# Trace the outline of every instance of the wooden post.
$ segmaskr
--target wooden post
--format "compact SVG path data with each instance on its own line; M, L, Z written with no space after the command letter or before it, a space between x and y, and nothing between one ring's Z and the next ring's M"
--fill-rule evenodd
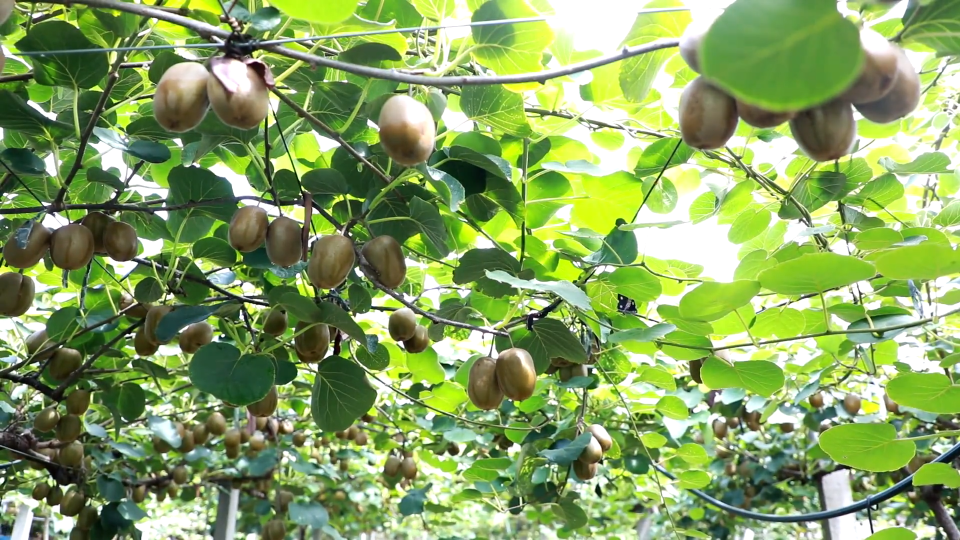
M821 506L825 511L839 508L853 504L853 500L849 470L843 469L822 476L819 481L819 487ZM822 524L824 540L858 540L864 537L859 529L856 514L852 513L844 516L833 518Z
M219 495L216 521L215 525L214 540L233 540L235 536L237 511L239 498L239 490L230 488L229 486L220 486L218 490Z
M33 519L33 509L27 505L21 504L19 507L17 517L13 529L11 540L29 540L30 532Z

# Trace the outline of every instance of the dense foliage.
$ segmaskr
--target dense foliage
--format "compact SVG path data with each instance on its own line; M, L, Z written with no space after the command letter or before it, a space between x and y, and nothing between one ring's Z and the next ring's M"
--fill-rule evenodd
M0 77L0 232L5 239L0 287L0 457L0 494L32 498L77 521L71 539L140 535L174 512L184 535L209 535L218 489L241 489L239 531L276 539L302 525L349 538L369 531L437 537L628 537L639 521L660 535L725 539L751 523L706 505L687 490L702 489L731 505L773 515L818 511L817 478L849 466L860 498L878 492L915 471L914 488L873 511L876 523L947 534L960 474L949 464L929 463L959 436L960 388L955 384L960 262L954 231L960 223L960 179L955 172L960 3L950 0L858 3L829 0L735 0L682 58L676 45L695 16L676 0L653 0L643 7L617 52L576 49L575 34L552 27L550 0L173 0L144 4L116 0L0 1L4 60ZM691 262L659 254L692 250L737 258L729 273L691 252ZM793 538L815 524L784 524L764 528L764 538ZM888 58L884 87L850 89ZM881 36L876 57L857 27L868 27ZM747 106L765 114L747 125ZM435 28L470 21L472 28Z

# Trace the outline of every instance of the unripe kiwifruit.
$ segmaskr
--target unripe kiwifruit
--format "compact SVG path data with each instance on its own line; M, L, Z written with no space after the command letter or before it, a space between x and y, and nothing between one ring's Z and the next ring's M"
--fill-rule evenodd
M861 408L861 398L857 395L848 393L844 396L843 403L843 407L846 412L850 415L855 415L859 413Z
M889 395L885 393L883 397L886 410L892 414L899 414L900 410L899 405L889 397Z
M736 101L724 92L708 82L702 77L698 77L687 85L680 98L679 111L679 123L683 141L690 147L703 150L714 149L724 146L733 135L736 129L738 118Z
M567 367L559 368L558 372L558 376L561 382L566 382L577 377L588 377L588 370L586 365L582 364L575 364Z
M94 250L94 238L90 230L79 224L69 224L54 231L50 238L50 250L52 263L59 268L66 270L74 270L85 267L93 258Z
M189 354L195 353L203 346L212 342L214 329L212 325L204 321L188 325L181 333L178 340L179 346L182 352Z
M193 427L192 432L194 441L196 445L202 445L208 440L209 436L206 425L204 424L198 424Z
M156 329L162 318L173 310L172 306L161 305L163 306L154 306L149 309L144 322L143 329L144 338L150 343L157 345L163 344L170 341L160 341L156 334Z
M77 440L82 432L82 424L79 416L68 414L60 418L55 428L55 434L58 441L65 443L69 443Z
M384 103L380 112L378 123L381 145L389 157L401 165L412 167L427 160L434 150L436 127L430 110L423 104L409 96L395 95Z
M817 392L808 398L808 403L813 407L817 409L822 408L824 404L824 400L822 392Z
M271 309L264 321L262 329L264 333L275 337L283 334L288 329L288 318L285 310L278 307Z
M514 401L522 401L532 396L536 382L537 375L533 359L529 352L520 348L512 348L501 352L496 361L496 378L504 395Z
M306 442L306 434L298 431L293 434L292 439L292 443L297 447L303 447Z
M249 441L249 448L255 452L261 451L266 447L265 438L262 432L258 431L251 435Z
M247 406L247 409L253 416L263 418L271 416L276 411L278 403L278 393L275 385L270 387L270 389L265 397L258 401Z
M409 353L416 354L423 352L430 346L430 340L427 328L419 324L415 329L414 336L407 340L403 341L405 351Z
M44 432L51 432L56 426L60 419L60 416L55 406L50 406L37 413L33 425L35 431Z
M236 429L232 428L224 433L224 442L225 446L240 446L242 437L240 431Z
M275 508L278 513L284 513L288 512L289 504L293 501L294 497L290 491L284 490L277 490L275 498Z
M177 450L178 452L186 454L192 451L196 446L192 430L189 430L181 435L181 443Z
M60 381L67 379L72 373L81 367L82 363L82 357L79 351L71 348L60 348L55 351L47 369L50 376L54 379Z
M267 228L266 241L266 249L269 260L275 265L286 268L295 264L301 260L302 252L302 230L300 224L292 219L282 216L275 219Z
M145 318L151 305L139 303L131 296L125 292L121 293L120 306L121 311L125 311L126 316L136 319L141 319Z
M468 383L468 395L472 403L481 410L492 410L499 407L503 399L504 395L497 380L496 367L496 360L490 357L481 357L474 362L469 372Z
M401 463L401 459L391 454L387 459L384 465L383 472L386 477L394 477L398 475L400 470Z
M870 121L877 123L889 123L905 117L914 111L919 104L921 95L921 85L919 75L903 51L895 46L897 57L897 75L893 85L889 92L881 98L875 101L855 104L857 111Z
M262 540L283 540L286 536L286 529L284 521L278 517L267 522L264 526L262 532Z
M413 337L416 331L418 325L415 313L409 308L405 307L393 312L388 319L388 331L392 339L399 342L407 340Z
M355 444L359 446L365 446L368 442L368 435L363 431L359 431L356 436L354 440Z
M799 112L790 122L791 133L799 146L807 156L816 161L829 161L838 159L848 153L854 142L856 135L856 124L853 113L853 108L849 103L841 101L833 101L821 106Z
M774 128L790 120L795 116L795 112L790 111L786 112L774 112L748 104L740 100L736 100L737 113L741 119L748 124L754 127L762 129Z
M142 357L146 357L154 355L159 350L159 344L156 344L150 341L146 334L144 327L140 327L136 332L134 338L134 347L137 354Z
M26 313L33 303L35 292L35 284L32 278L15 272L8 272L0 275L0 315L16 317L20 316Z
M158 502L162 502L166 499L167 495L167 491L164 489L159 489L154 493L155 499Z
M416 463L412 457L407 457L402 460L400 467L400 471L403 477L409 480L414 480L417 476L418 472L418 468Z
M61 503L63 497L63 493L62 489L58 486L53 486L50 490L45 500L48 506L55 506Z
M613 440L604 426L597 424L592 424L587 428L600 445L603 453L607 452L612 448Z
M39 501L45 499L49 495L50 489L50 485L42 482L35 485L32 491L31 496L34 500Z
M269 91L263 76L254 68L242 61L230 58L212 58L210 62L212 75L207 79L207 96L214 111L223 123L244 130L256 128L264 121L270 108L269 99Z
M152 445L155 452L162 454L169 452L172 448L169 443L157 436L152 436Z
M325 324L313 324L301 321L296 326L295 331L297 334L294 340L295 349L300 359L306 362L316 362L322 360L325 356L328 350L330 341L330 334L329 327Z
M589 442L578 457L579 461L589 464L598 463L602 458L603 451L599 441L591 434Z
M692 70L697 73L701 72L699 60L699 50L706 34L713 22L701 19L690 23L686 28L680 38L679 43L679 52L681 57Z
M90 506L85 506L77 516L76 527L86 531L89 531L99 519L99 514L97 508Z
M16 238L17 231L13 232L4 246L2 254L7 265L14 268L22 269L31 268L37 264L49 248L51 233L46 227L39 223L34 223L28 236L26 246L21 249L17 243Z
M82 389L76 389L69 394L66 399L66 407L69 414L80 415L84 414L90 406L90 392Z
M588 463L578 460L573 463L574 472L580 480L589 480L594 478L598 471L598 465L596 462L592 463Z
M194 62L182 62L169 67L164 73L157 85L153 100L154 118L163 128L172 132L184 132L192 129L201 123L209 108L207 89L208 83L211 77L208 71L202 64Z
M347 440L355 440L359 432L359 429L355 426L350 426L346 431L346 435L345 435Z
M69 491L62 497L60 505L60 514L67 517L73 517L79 514L85 506L86 500L85 496L81 493L76 491Z
M780 424L780 429L783 433L788 434L793 432L795 428L794 424L790 422L785 422Z
M716 438L721 439L726 438L728 431L728 427L725 421L720 419L715 419L712 424L713 431Z
M261 246L265 240L269 224L267 211L262 208L254 206L244 206L237 210L231 220L228 230L228 237L230 245L235 249L241 252L252 252Z
M257 430L262 430L266 429L268 422L268 418L266 417L257 417L255 420L255 425Z
M365 243L361 251L364 260L372 268L379 283L391 289L398 287L402 284L406 276L406 262L400 245L391 235L381 235Z
M740 421L739 417L729 417L725 419L725 421L726 425L730 428L738 428L740 425Z
M340 235L328 235L322 237L314 243L307 269L308 277L314 286L321 289L331 289L337 287L343 283L354 266L356 258L353 242L347 237Z
M227 427L225 418L220 412L213 412L207 419L205 423L207 430L209 433L217 436L222 435L226 432Z
M49 339L46 329L42 329L31 334L26 338L25 342L28 354L32 356L34 361L42 361L51 357L56 349L50 347L56 343ZM41 351L45 351L40 354L36 354Z
M82 444L78 441L74 440L60 449L59 456L59 464L65 467L74 468L78 468L83 461L84 453Z
M106 215L100 212L89 212L80 222L80 224L90 230L94 240L94 252L102 254L105 253L104 240L104 235L107 225L115 221L112 217Z
M348 458L344 458L339 461L339 470L342 472L348 472L350 467L350 463Z
M898 48L879 33L867 28L860 30L860 40L862 49L864 53L864 62L860 75L850 87L838 98L849 103L864 103L876 101L884 97L894 87L898 74Z
M168 496L173 497L177 496L179 488L176 482L170 482L166 487L166 492Z
M180 485L186 484L188 479L188 471L186 467L181 464L173 469L171 476L173 479L173 481Z
M103 246L108 256L117 261L123 262L132 260L137 254L139 247L137 233L133 226L121 221L115 221L106 226L103 236Z

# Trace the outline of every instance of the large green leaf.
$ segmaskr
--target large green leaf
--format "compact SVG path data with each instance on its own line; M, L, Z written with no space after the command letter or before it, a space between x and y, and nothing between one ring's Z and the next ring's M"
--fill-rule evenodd
M198 390L209 393L219 399L237 406L244 406L258 401L267 395L275 380L275 363L271 356L260 354L248 354L241 356L241 351L232 345L225 343L215 342L203 346L194 354L189 367L190 380Z
M946 414L960 413L960 386L952 384L951 380L945 375L938 373L905 373L899 375L887 383L886 390L891 399L900 405L914 408L931 413Z
M322 2L306 2L299 0L272 0L270 4L292 17L312 22L325 23L333 23L342 21L350 17L358 7L358 0L326 0Z
M906 42L916 42L930 47L942 55L953 55L960 54L960 5L951 0L934 0L923 5L911 3L903 20L910 22L904 29L900 37Z
M813 253L804 255L779 264L760 273L759 282L765 288L783 295L798 295L823 292L871 278L875 275L875 269L872 264L855 258L834 253Z
M234 196L233 189L229 181L216 175L208 170L196 167L175 166L169 173L168 180L170 187L169 200L174 205L181 205L206 201L217 201L216 203L199 205L195 207L177 211L173 213L183 216L184 220L190 217L199 215L211 217L224 221L230 221L238 205L232 201Z
M914 442L897 440L896 428L889 424L845 424L836 426L821 434L819 442L821 448L836 462L858 469L873 472L887 472L896 470L906 465L917 452Z
M913 479L913 486L934 485L944 485L945 487L953 489L960 488L960 473L948 463L926 463L917 470Z
M486 277L493 280L508 284L515 288L529 290L544 292L549 292L555 294L573 306L580 309L588 311L591 309L590 300L582 290L572 283L568 281L544 282L537 280L526 280L514 277L500 270L494 271L487 270Z
M59 139L74 132L73 127L68 124L50 119L29 105L19 96L9 90L3 89L0 93L0 128L20 133L24 135L45 136L54 139Z
M865 540L915 540L917 537L916 533L908 529L900 527L894 527L879 531L866 538Z
M763 396L768 397L778 390L783 387L785 379L783 372L775 363L762 360L733 362L729 363L712 356L705 361L701 368L701 376L704 384L713 389L742 388Z
M629 58L622 62L619 69L619 84L624 96L627 100L639 103L644 101L661 69L668 59L674 55L676 51L665 49ZM691 20L690 12L682 10L639 14L620 47L641 45L659 39L680 37ZM677 0L657 0L646 3L645 8L659 8L682 7L683 3Z
M121 416L124 420L131 421L136 419L143 415L145 411L146 398L144 390L140 385L132 383L124 383L120 388L117 402L117 406Z
M316 424L322 430L328 432L344 430L350 427L358 419L372 408L378 394L370 384L363 369L353 362L337 356L331 356L320 362L311 396L311 413Z
M460 104L463 111L470 119L480 122L507 134L522 137L527 136L532 132L523 109L523 99L521 95L510 92L502 86L496 85L478 85L464 87L460 99Z
M948 275L960 273L960 254L948 245L936 243L923 243L918 245L899 247L884 251L874 260L878 272L884 276L893 279L929 280Z
M481 26L475 26L471 29L473 40L477 46L473 51L474 59L501 75L542 71L542 53L553 41L555 35L547 23L541 21ZM475 22L535 17L539 15L525 0L491 0L484 3L474 11L471 20Z
M34 78L39 83L45 85L88 89L98 85L108 72L107 53L90 52L81 54L58 54L30 57L33 67ZM77 27L67 22L59 20L52 20L33 25L27 35L16 44L19 50L35 52L84 49L99 50L96 45L89 41Z
M518 347L527 350L533 357L538 374L547 369L551 358L562 358L575 363L584 363L587 359L586 351L577 336L559 319L545 318L536 321L533 325L532 331L522 328L512 331L509 339L498 337L496 342L498 350L504 350L511 347Z
M746 304L760 292L760 283L756 281L740 280L729 283L705 282L682 297L679 306L680 316L688 320L710 322L721 318L731 312Z

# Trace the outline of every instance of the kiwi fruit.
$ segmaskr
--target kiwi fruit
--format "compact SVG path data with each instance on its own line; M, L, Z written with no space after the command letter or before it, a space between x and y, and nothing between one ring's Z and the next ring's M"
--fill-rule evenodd
M703 363L703 359L691 360L689 364L691 378L695 383L699 384L703 383L701 372Z
M115 221L107 225L103 235L103 246L108 256L117 261L123 262L132 260L137 254L139 247L137 233L133 226L121 221Z
M284 521L278 518L276 518L269 521L264 525L261 536L262 536L262 540L283 540L286 536L286 529Z
M178 340L179 346L182 352L189 354L194 354L203 346L212 342L213 338L213 326L206 322L197 322L186 327L181 333Z
M578 457L578 460L585 463L590 464L598 463L602 458L603 451L599 442L595 437L591 435L589 442Z
M414 335L418 325L415 313L409 308L405 307L391 313L388 320L388 332L392 339L399 342L411 339Z
M172 306L153 306L148 310L143 327L144 338L150 343L156 345L167 343L169 341L160 341L156 335L156 329L162 318L173 310Z
M707 81L702 77L698 77L687 85L680 98L679 111L679 122L682 139L690 147L703 150L715 149L724 146L733 135L736 129L738 118L736 101L724 92Z
M607 430L601 424L592 424L587 428L594 438L599 444L603 453L607 452L612 448L613 440Z
M251 435L248 443L251 450L255 452L259 452L263 450L266 446L265 438L262 432L258 431Z
M99 519L99 513L96 507L90 506L85 506L77 516L76 527L86 531L89 531Z
M359 446L363 446L367 445L368 441L368 436L365 431L361 431L357 433L357 434L354 440L355 444Z
M80 224L90 230L94 240L94 252L100 254L106 253L104 245L104 236L107 225L108 225L116 220L100 212L89 212L80 222Z
M500 405L504 396L497 380L496 365L496 360L490 357L482 357L477 359L471 367L468 378L468 395L473 405L482 410L490 410L497 409Z
M274 308L267 314L262 327L262 331L267 334L276 337L281 335L288 329L288 319L286 311L280 308Z
M4 24L9 18L13 12L15 5L15 0L0 0L0 25Z
M526 350L519 348L512 348L501 352L496 361L496 378L504 395L513 401L521 401L527 399L533 395L536 382L537 374L532 356Z
M209 102L207 94L207 87L211 77L207 69L202 64L194 62L182 62L169 67L164 73L157 85L153 100L154 117L159 125L168 131L177 133L189 131L199 125L206 115L209 108Z
M51 406L42 410L35 416L33 425L34 431L45 432L49 432L55 429L60 419L60 416L55 406Z
M281 514L287 512L290 504L294 498L293 494L289 491L285 490L277 490L275 498L275 508L277 512Z
M404 348L408 353L415 354L424 352L430 346L430 340L427 328L421 325L417 325L415 329L414 336L407 340L403 341Z
M80 442L73 440L60 449L59 460L60 465L70 468L79 468L83 460L84 454L83 446Z
M297 335L294 339L295 351L300 359L305 362L316 362L322 360L325 356L328 350L330 342L330 336L329 327L325 324L313 324L303 321L299 321L295 329Z
M577 377L588 377L588 370L586 365L580 364L575 364L567 367L559 368L558 375L561 382L566 382Z
M255 417L263 418L271 416L276 411L278 404L278 393L275 385L270 387L270 389L265 397L258 401L247 406L247 410Z
M306 442L306 435L302 432L297 432L293 433L292 439L292 443L297 447L303 447Z
M699 59L699 50L706 34L712 25L712 21L699 20L690 23L681 36L679 42L679 52L681 57L691 70L699 74L701 70Z
M719 439L723 439L727 437L728 431L728 427L725 421L721 419L715 419L712 424L712 427L715 437Z
M90 406L90 392L82 389L76 389L69 394L66 399L66 407L69 414L80 415L84 414Z
M196 445L201 445L205 444L209 437L206 425L201 423L194 426L192 429L193 438Z
M264 243L269 225L267 212L262 208L254 206L245 206L236 211L231 220L228 230L228 239L231 246L241 252L253 252Z
M391 454L387 459L385 463L383 468L383 472L384 476L392 478L392 477L396 477L399 473L401 464L401 459Z
M284 434L284 435L293 433L294 429L293 423L289 419L285 419L279 423L279 433Z
M578 459L579 460L574 461L573 466L574 471L579 479L584 481L593 479L596 475L598 471L598 463L587 463Z
M187 430L181 436L181 443L177 450L179 452L185 454L191 452L196 446L194 435L192 430Z
M347 440L355 440L359 432L359 429L355 426L350 426L346 431L345 435Z
M46 329L42 329L31 334L25 340L28 355L32 356L34 361L42 361L51 357L56 349L51 347L56 343L49 339ZM40 354L36 354L41 351L45 351Z
M795 112L790 111L786 112L774 112L752 105L746 103L740 100L736 100L737 113L742 120L751 126L762 129L767 129L776 127L790 120L795 116Z
M48 373L53 380L62 381L66 379L82 365L82 356L78 350L70 348L60 348L55 351L48 366Z
M171 476L174 482L180 485L186 484L188 479L188 472L186 466L180 465L173 469Z
M730 428L734 428L734 429L739 427L741 422L739 417L729 417L725 419L725 421L726 425Z
M179 486L174 482L170 482L166 487L166 492L168 496L172 497L176 497L178 494Z
M795 427L793 423L789 422L785 422L780 424L780 429L782 433L787 434L792 433L795 429Z
M375 277L380 284L388 288L394 289L402 284L406 276L406 262L400 245L392 236L384 235L375 238L365 243L361 251L362 257L375 273Z
M86 498L82 493L75 491L68 491L62 498L60 504L60 514L67 517L73 517L78 515L84 507L86 503Z
M17 230L11 234L3 248L2 255L7 265L14 268L23 269L31 268L37 264L50 247L51 231L39 223L34 223L28 236L25 247L20 248L16 240Z
M921 85L919 75L915 70L903 50L896 47L895 50L898 56L897 65L897 75L893 85L889 92L881 98L875 101L855 104L857 111L867 119L875 123L889 123L904 118L914 111L919 104L921 96Z
M224 442L225 446L239 446L242 441L242 436L240 431L234 428L232 428L224 433Z
M89 229L79 224L69 224L54 231L50 238L50 248L51 260L56 267L66 270L76 270L84 267L92 260L94 252L94 237Z
M37 501L44 500L49 494L51 487L47 484L42 482L35 485L31 493L32 498Z
M884 401L885 407L888 412L892 414L900 414L900 409L898 404L890 398L888 394L884 393L883 399Z
M159 350L159 344L152 343L147 336L144 328L140 327L136 332L134 338L134 347L137 354L142 357L148 357L153 355Z
M35 293L35 284L32 278L15 272L8 272L0 275L0 315L18 317L26 313L32 305Z
M61 503L63 497L63 493L62 489L58 486L53 486L50 490L45 500L48 506L55 506Z
M120 305L120 310L126 310L124 315L136 319L141 319L145 318L149 310L152 306L148 304L137 303L133 297L125 292L121 294Z
M856 415L860 412L861 408L861 398L854 394L849 393L844 396L843 403L843 408L848 414L852 416Z
M269 111L269 92L264 76L248 63L237 59L221 57L210 59L211 76L206 81L207 95L213 110L223 123L239 129L246 130L258 127L265 119Z
M817 392L808 397L808 402L813 408L819 409L824 406L824 398L822 392Z
M877 101L889 93L894 86L898 76L898 47L873 30L865 28L860 31L861 47L864 53L864 63L859 76L854 82L838 99L851 103L865 103Z
M413 480L417 477L418 473L418 469L417 465L415 461L412 457L405 457L402 461L400 465L400 472L404 478L409 480Z
M217 436L223 435L226 433L227 427L226 421L223 415L218 412L214 412L209 415L205 422L207 430L210 434Z
M300 224L292 219L282 216L277 218L268 226L266 236L266 249L269 260L275 265L284 268L292 266L301 260L302 252L302 230Z
M410 167L426 161L434 150L436 130L432 114L426 106L413 98L403 95L395 95L384 103L379 114L378 125L381 145L388 156L399 164Z
M266 428L267 427L268 419L267 417L257 417L255 420L255 425L257 430L262 430Z
M314 242L310 259L307 268L307 274L312 284L319 289L334 289L343 283L354 266L356 261L356 256L353 242L347 237L340 235L327 235Z
M846 102L836 100L821 106L799 112L790 122L790 127L794 138L801 149L807 156L816 161L831 161L840 158L848 153L854 143L857 131L852 106Z
M55 428L55 436L60 442L69 443L77 440L82 432L82 424L79 416L68 414L60 418Z

